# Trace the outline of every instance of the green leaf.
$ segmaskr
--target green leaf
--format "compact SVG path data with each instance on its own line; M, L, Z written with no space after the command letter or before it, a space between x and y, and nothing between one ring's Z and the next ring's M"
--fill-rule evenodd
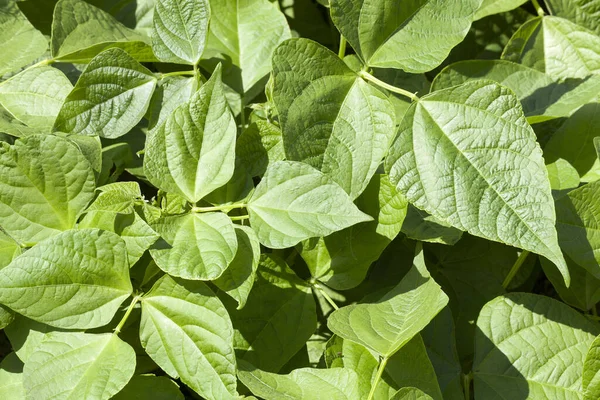
M430 396L418 389L413 387L406 387L397 391L389 400L434 400Z
M208 0L156 0L155 5L153 23L152 48L158 59L163 62L197 65L206 44L210 14L211 14Z
M247 127L238 138L236 144L236 155L240 158L241 162L248 171L251 176L263 176L269 165L275 162L284 160L285 158L281 129L268 121L258 120Z
M60 331L62 330L32 320L24 317L17 314L14 320L4 331L10 342L12 348L22 362L26 362L33 352L37 349L47 333L51 331Z
M67 231L40 243L18 257L6 267L0 270L0 303L27 317L52 326L73 329L83 329L103 326L110 322L120 305L132 292L125 244L116 234L95 229Z
M360 195L377 169L392 140L395 123L395 112L390 100L380 91L363 80L336 55L321 45L306 39L290 39L279 46L273 56L273 98L279 114L279 119L282 129L286 159L307 163L329 176L345 190L353 199Z
M49 135L34 135L17 140L13 146L8 146L4 143L0 143L0 224L8 234L20 243L30 246L61 231L74 227L77 218L93 197L95 183L92 169L88 161L73 144L61 138Z
M212 280L220 277L234 259L238 247L238 243L233 223L227 215L220 213L195 213L178 216L167 216L153 223L152 227L161 235L164 241L159 241L150 249L150 253L160 268L171 275L194 280Z
M14 137L21 137L41 133L39 129L32 128L24 124L7 111L5 108L0 105L0 132L5 133Z
M554 79L548 75L535 69L519 64L504 60L473 60L457 62L446 67L436 77L432 85L432 90L439 90L462 84L468 81L483 79L489 79L497 82L513 91L519 99L529 123L534 123L561 117L568 116L581 106L595 99L600 88L600 76L591 76L584 79Z
M238 225L234 225L237 239L238 247L234 258L231 262L229 266L220 277L213 282L217 287L228 294L238 302L238 309L243 308L246 302L255 280L256 272L260 258L260 243L256 234L250 227Z
M328 319L328 328L337 335L363 345L384 357L388 358L398 351L429 323L448 302L448 298L437 283L430 276L425 265L422 249L419 248L414 260L413 266L399 283L376 302L346 306L334 311Z
M302 280L297 277L284 261L272 255L262 254L257 273L256 280L244 308L240 310L227 306L236 332L234 345L239 358L251 363L262 370L270 372L278 372L304 345L314 332L317 326L316 305L309 286Z
M527 2L527 0L483 0L481 5L475 14L474 20L478 20L484 17L495 14L501 13L512 10L518 7Z
M108 13L81 0L59 0L55 7L52 26L51 50L52 58L67 62L88 62L102 51L112 47L117 47L126 51L138 61L157 61L150 46L150 38L124 26Z
M105 400L110 398L124 387L133 375L135 367L135 353L132 347L120 339L114 334L93 334L74 332L49 332L39 346L24 364L23 381L28 398L40 399L75 398L95 400Z
M3 54L0 60L0 76L10 72L16 71L22 67L27 65L39 58L44 54L48 46L48 42L41 32L35 29L19 9L16 2L11 0L0 0L0 43L2 43Z
M174 110L181 105L188 102L191 98L193 94L197 91L199 83L197 77L168 76L159 80L158 84L152 96L146 116L148 120L148 128L151 129L161 125L164 120L171 115Z
M164 376L158 376L138 375L133 377L123 389L112 398L114 400L184 400L184 397L176 383Z
M287 375L280 375L263 371L246 362L240 362L240 369L238 373L239 380L250 389L252 393L266 400L288 400L292 399L303 400L316 400L325 398L333 400L350 400L359 398L359 392L357 383L358 375L352 370L345 368L319 369L313 368L299 368Z
M220 69L216 69L210 79L192 96L189 102L181 105L155 129L149 132L147 137L144 161L144 169L149 181L160 189L182 195L190 202L195 203L211 192L227 183L233 175L235 163L235 153L236 125L224 96Z
M506 46L502 54L503 59L519 63L539 70L554 78L584 78L592 74L600 74L600 37L594 33L565 19L553 16L545 16L530 20L523 24L510 40Z
M277 5L267 0L212 0L210 3L212 12L216 17L211 19L207 47L203 58L207 60L203 63L207 66L221 62L225 65L223 81L244 97L242 102L247 103L262 89L264 82L260 85L261 80L271 71L271 58L276 47L283 41L291 36L289 28L284 15Z
M461 239L463 232L451 226L447 223L409 204L407 209L407 213L402 226L401 230L407 238L420 241L453 245Z
M567 306L555 300L539 295L524 293L511 293L494 299L483 307L477 321L478 333L476 337L475 356L473 370L474 376L475 398L489 399L498 398L499 392L506 398L523 398L524 394L530 399L545 398L581 399L581 388L584 356L599 330L598 326Z
M574 262L583 267L600 280L600 226L599 222L600 208L600 181L595 181L570 192L565 196L558 200L556 204L557 228L560 245L562 249Z
M104 51L92 59L78 81L73 90L66 99L55 123L54 130L73 134L90 135L97 135L108 138L117 138L127 133L138 123L145 113L148 106L157 81L155 75L122 50L115 48Z
M593 142L595 137L600 136L596 126L600 125L600 103L591 103L585 105L576 111L572 116L568 118L552 136L544 148L544 157L548 163L550 163L560 158L569 162L577 171L584 182L597 180L600 176L600 164Z
M65 75L57 69L46 66L42 66L25 70L0 84L0 104L17 119L30 127L48 131L52 126L65 99L73 87Z
M7 400L21 400L26 398L23 382L23 364L19 359L14 352L4 357L4 358L0 364L0 398Z
M544 2L552 14L569 20L577 24L593 31L600 36L600 26L598 23L600 16L600 2L597 0L545 0Z
M342 188L321 172L303 163L290 161L281 161L270 165L247 205L251 225L256 232L261 243L269 248L284 248L293 246L301 241L312 237L325 236L358 223L373 219L359 210Z
M554 162L546 165L548 172L550 185L553 191L557 191L560 195L580 186L580 177L578 171L567 161L561 158L557 158Z
M386 170L400 191L416 206L457 228L489 240L497 241L543 255L556 264L568 283L569 276L556 236L554 204L541 152L534 133L525 119L517 98L507 89L491 81L474 81L425 96L408 111L399 128L399 132L386 160Z
M4 232L0 229L0 269L6 266L17 256L21 253L21 248L18 243Z
M214 399L230 398L236 395L236 362L233 347L233 328L226 309L210 288L203 283L177 280L165 275L155 283L153 287L142 299L142 317L140 331L140 339L146 351L159 366L174 379L179 379L203 397Z
M468 32L475 13L481 4L481 0L420 0L411 2L399 8L393 0L370 0L364 1L342 0L332 0L331 5L331 17L336 26L368 66L401 69L407 72L418 73L431 70L440 64L448 55L451 49L462 41Z
M593 140L595 146L598 157L599 159L600 157L600 137L598 137L594 138L594 142Z
M338 290L346 290L356 286L363 281L371 264L378 259L387 246L398 234L405 218L408 204L403 195L397 192L386 175L376 174L365 190L356 201L357 206L373 218L373 221L364 222L334 233L324 238L317 238L302 242L298 247L300 254L306 263L313 277L325 283L332 288Z
M592 343L587 353L583 367L582 386L584 393L584 400L592 400L600 397L600 336L598 336Z

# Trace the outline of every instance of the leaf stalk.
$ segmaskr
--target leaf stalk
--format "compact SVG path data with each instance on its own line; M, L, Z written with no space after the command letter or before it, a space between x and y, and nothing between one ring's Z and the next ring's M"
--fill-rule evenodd
M122 328L133 310L138 301L141 299L141 295L136 295L133 299L131 303L125 313L123 317L117 326L114 330L114 334L118 335L121 331Z
M367 400L372 400L374 397L375 392L379 382L381 380L383 373L388 361L388 357L384 357L381 361L374 380L369 393Z
M519 270L530 253L529 251L525 250L523 250L509 272L502 284L503 289L507 289L510 283Z
M315 282L314 281L313 286L325 299L332 307L334 310L338 310L339 308L333 299L328 295L324 289L319 283Z
M184 71L177 71L166 73L159 74L159 79L163 79L167 77L176 76L183 76L181 75L190 76L194 76L196 72L194 71L196 70L186 70Z
M196 213L211 212L229 210L239 208L243 208L247 207L247 203L235 203L233 204L223 205L219 206L201 207L192 207L192 212Z
M536 10L537 14L540 16L544 16L545 14L545 13L543 9L537 0L532 0L532 4Z
M411 101L418 101L419 97L414 93L412 93L404 89L396 87L385 82L380 80L366 71L361 71L359 74L362 78L366 80L374 83L378 86L395 93L402 95L411 99Z
M340 41L338 54L339 58L343 59L346 53L347 41L344 36L340 35Z

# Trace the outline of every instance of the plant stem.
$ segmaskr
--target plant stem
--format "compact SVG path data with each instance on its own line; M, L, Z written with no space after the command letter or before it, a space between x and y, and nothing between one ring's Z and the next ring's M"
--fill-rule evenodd
M393 86L382 81L365 71L360 71L359 75L366 80L370 81L383 88L395 93L405 96L409 98L413 101L418 101L419 97L415 94L403 89Z
M338 54L339 58L343 59L346 53L347 41L344 36L340 35L340 39L339 50Z
M381 361L374 381L373 382L370 392L368 396L367 400L372 400L373 398L378 384L381 379L384 370L386 366L388 361L388 357L384 357Z
M532 4L536 10L539 16L544 16L545 14L544 10L543 9L537 0L532 0Z
M166 73L160 74L160 78L158 79L163 79L167 77L174 76L179 76L184 75L189 76L193 76L196 74L196 70L187 70L185 71L177 71Z
M231 221L241 221L249 219L249 216L247 215L243 215L241 216L230 216Z
M240 208L244 208L248 205L245 203L234 203L234 204L206 207L192 207L192 212L198 213L220 211L233 209Z
M317 282L313 282L313 287L318 290L318 291L326 300L333 308L334 310L338 310L339 308L337 305L334 301Z
M470 400L470 389L472 377L472 373L468 373L470 374L463 374L463 388L464 392L465 400Z
M134 307L137 303L141 297L140 295L136 295L133 299L131 303L125 313L123 317L117 326L114 330L114 333L118 335L134 308Z
M514 264L502 284L503 289L507 289L510 283L519 270L522 265L530 253L529 251L525 250L523 250Z

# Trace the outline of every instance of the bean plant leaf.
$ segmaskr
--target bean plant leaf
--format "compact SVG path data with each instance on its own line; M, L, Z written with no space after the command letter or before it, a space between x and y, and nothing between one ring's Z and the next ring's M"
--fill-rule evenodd
M583 367L582 386L584 394L584 400L590 400L598 398L600 395L600 336L598 336L592 343L587 353Z
M0 88L0 104L17 119L30 127L48 131L52 127L65 99L73 87L67 77L58 69L46 66L41 66L24 71L1 83Z
M552 16L545 16L530 20L523 24L507 44L502 54L503 59L519 63L539 70L555 78L584 78L592 74L600 74L600 37L594 33L563 18Z
M177 280L165 275L155 283L153 287L142 299L142 317L140 331L140 339L146 351L159 366L173 378L177 378L204 397L218 399L236 396L236 362L233 346L233 328L226 309L210 288L201 282Z
M115 395L112 399L117 400L141 400L145 399L158 400L185 400L177 384L167 377L163 376L135 375L129 382L120 392Z
M19 244L12 238L4 232L0 230L0 270L6 266L16 257L21 254L21 248Z
M596 151L599 159L600 159L600 137L595 137L593 141L595 146Z
M324 174L306 164L292 161L281 161L270 165L247 205L251 225L256 232L261 243L272 248L284 248L293 246L301 241L311 237L324 236L358 223L373 219L358 209L344 190Z
M54 237L41 242L15 259L11 264L0 270L0 303L29 318L58 328L85 329L106 325L112 318L121 304L132 292L125 244L116 234L96 229L83 229L66 231Z
M0 43L2 43L3 54L0 63L0 76L10 72L16 71L34 61L43 55L48 47L48 43L46 39L28 20L19 9L16 2L9 0L0 0Z
M380 164L392 140L395 121L393 105L383 93L363 80L336 55L321 45L306 39L290 39L278 47L273 56L273 98L279 113L286 159L305 162L329 176L337 183L354 199L363 191Z
M226 184L233 175L235 163L235 152L236 126L224 95L220 69L217 69L210 78L189 101L176 108L168 118L158 127L147 135L144 163L144 170L150 182L162 190L180 194L193 204L216 189Z
M299 368L286 375L280 375L259 370L247 362L240 362L240 368L238 375L240 381L250 389L253 394L267 400L315 400L325 398L336 400L350 400L359 398L358 383L358 376L353 370L344 368L321 369L311 368Z
M155 75L140 64L123 50L115 48L104 51L92 59L63 105L55 124L54 129L65 133L87 135L97 135L108 138L116 138L127 133L136 125L146 112L157 81Z
M519 398L525 395L531 398L554 398L577 399L581 398L582 378L585 354L599 332L598 326L567 306L551 298L527 293L512 293L496 298L484 306L477 321L478 333L476 337L474 371L475 398L495 398L499 392L508 398Z
M239 136L236 143L236 154L239 158L251 176L263 176L269 164L286 159L283 145L281 128L267 121L258 120L248 126Z
M425 96L408 111L399 128L399 133L386 160L386 170L401 192L416 206L457 228L487 239L501 242L546 256L560 269L566 282L570 278L556 237L554 204L541 152L534 133L526 121L517 98L507 89L491 81L474 81Z
M23 364L19 359L14 352L5 356L0 365L0 395L2 399L9 400L20 400L26 398L26 396L23 384Z
M99 334L92 334L80 332L49 332L39 346L29 358L25 364L23 374L23 382L27 397L43 400L61 398L82 398L94 400L107 400L122 389L133 375L136 363L134 349L116 335L111 333Z
M451 226L446 222L439 219L431 215L426 212L408 204L406 215L401 228L402 233L408 238L425 242L440 243L450 245L455 245L461 238L464 232Z
M52 25L51 48L52 58L69 62L87 62L102 51L112 47L118 47L124 50L139 61L157 61L150 46L150 38L124 26L111 15L103 10L92 5L82 0L59 0L55 6Z
M359 343L385 357L389 358L407 343L431 321L448 302L448 298L437 283L430 276L425 265L423 252L420 248L415 257L413 266L399 283L376 302L352 305L343 307L333 312L328 319L328 326L331 331L345 339Z
M331 17L336 26L368 66L401 69L407 72L418 73L431 70L440 64L448 55L451 49L462 41L468 32L476 12L481 4L481 0L421 0L399 7L391 0L367 0L363 1L341 0L332 0L331 5Z
M479 8L475 14L474 19L477 20L490 15L501 13L512 10L518 7L527 2L527 0L483 0L483 1Z
M597 0L545 0L544 3L546 4L552 15L564 18L573 22L576 24L591 30L600 36L600 26L598 23L600 16L600 2Z
M291 36L289 28L285 17L277 5L267 0L212 0L210 3L212 12L216 17L211 20L206 53L203 58L207 59L206 66L213 65L217 62L222 62L225 66L223 80L233 89L244 96L245 103L257 94L262 87L258 84L271 70L271 57L276 47L283 41Z
M148 120L148 128L152 129L159 126L179 106L189 101L198 88L199 80L195 77L171 76L167 76L160 80L152 96L146 116Z
M153 18L154 29L152 37L152 48L158 59L163 62L197 65L204 50L207 38L210 15L210 6L208 0L156 0Z
M75 145L64 139L49 135L33 135L18 140L11 146L1 142L0 157L0 224L7 233L19 243L30 246L44 239L74 227L77 218L93 197L95 184L93 171L87 159L83 156Z
M161 269L171 275L194 280L212 280L220 277L234 259L238 246L237 236L232 221L223 213L194 213L178 216L167 216L153 223L152 227L165 239L156 243L150 250L151 255Z
M389 400L433 400L433 398L422 391L416 388L412 387L406 387L397 391Z
M238 245L236 254L229 266L220 277L213 282L217 287L228 294L238 302L238 309L242 309L245 305L256 276L256 272L260 258L260 243L256 234L251 227L234 225Z

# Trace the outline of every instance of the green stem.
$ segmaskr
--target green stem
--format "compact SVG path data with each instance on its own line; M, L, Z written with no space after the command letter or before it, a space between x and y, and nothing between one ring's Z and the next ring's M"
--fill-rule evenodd
M381 361L374 381L373 382L370 392L368 396L367 400L372 400L374 397L375 392L379 382L381 379L384 370L386 366L388 361L388 357L384 357Z
M198 213L207 212L213 212L218 211L229 210L239 208L244 208L248 205L245 203L239 203L235 204L236 203L232 204L219 206L203 207L192 207L192 212Z
M532 0L532 4L536 10L539 16L544 16L545 14L544 10L543 9L537 0Z
M530 253L529 251L525 250L523 250L514 264L502 284L503 289L507 289L510 283L519 270L522 265Z
M472 373L468 373L470 374L463 374L463 388L464 392L465 400L470 400L470 390L472 377Z
M419 97L415 94L401 88L396 87L386 83L382 81L365 71L360 71L359 75L366 80L370 81L383 88L395 93L405 96L409 98L413 101L418 101Z
M159 79L163 79L167 77L174 76L183 76L181 75L189 76L193 76L196 74L196 70L187 70L185 71L177 71L166 73L161 74L159 75Z
M335 302L317 282L313 282L313 286L326 300L333 308L334 310L338 310L339 308Z
M122 328L133 310L138 301L142 298L139 294L133 298L133 299L131 303L125 313L123 317L117 326L114 330L114 333L118 335L121 331Z
M340 35L340 39L339 50L338 54L339 58L343 59L345 55L346 51L347 43L347 39L346 41L345 37Z
M231 221L241 221L249 219L249 216L247 215L243 215L241 216L230 216Z

